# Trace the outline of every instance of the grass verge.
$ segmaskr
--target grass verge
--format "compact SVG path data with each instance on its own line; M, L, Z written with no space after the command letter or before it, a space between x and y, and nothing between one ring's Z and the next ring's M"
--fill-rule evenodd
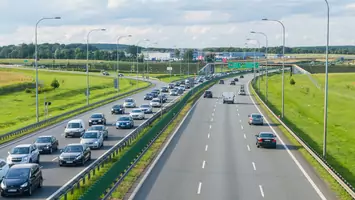
M143 88L139 90L119 97L114 99L103 102L103 103L92 106L86 109L83 109L77 112L75 112L57 119L52 121L48 123L43 125L44 126L39 126L30 130L22 132L21 134L12 135L5 138L3 138L0 140L0 144L3 144L16 139L24 136L25 135L32 133L36 131L44 128L62 121L72 117L96 108L112 102L116 101L125 97L130 96L133 94L138 93L146 89L147 88ZM152 87L153 85L149 86Z
M319 176L323 179L330 188L330 189L336 193L337 197L341 200L351 200L352 198L338 183L318 162L318 161L313 158L311 154L309 154L305 148L303 148L301 144L286 130L270 112L264 105L259 98L256 97L257 95L252 84L250 84L252 89L250 90L252 93L254 99L258 104L259 102L259 107L263 109L271 121L270 122L274 124L287 138L291 143L292 144L299 147L298 151L302 154L302 155L309 163L315 170Z
M150 164L162 147L168 137L172 134L179 124L183 119L187 113L191 108L195 102L201 95L203 91L207 88L211 87L214 84L212 83L203 88L197 93L190 98L177 116L161 134L149 148L146 152L133 168L127 175L123 180L119 186L112 195L110 200L122 200L134 184L142 174L146 167Z

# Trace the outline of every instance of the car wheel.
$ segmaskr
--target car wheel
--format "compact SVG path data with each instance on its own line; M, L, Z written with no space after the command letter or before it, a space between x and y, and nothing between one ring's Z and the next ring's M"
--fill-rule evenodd
M49 153L52 154L53 152L53 147L51 147Z
M82 166L86 165L85 164L85 158L82 158L81 163Z
M66 138L69 136L65 135L65 139Z
M37 156L37 158L36 163L39 164L40 160L40 156Z
M32 186L30 184L30 186L27 193L29 195L27 196L32 196Z
M257 148L260 148L260 145L257 145Z
M88 161L92 160L91 159L91 152L89 155Z
M61 165L59 161L58 164L61 168L62 165L62 163Z
M43 178L41 176L39 183L38 188L42 188L43 184Z
M4 197L6 197L6 194L3 192L1 192L1 196Z
M32 163L32 159L31 160L30 158L29 163Z

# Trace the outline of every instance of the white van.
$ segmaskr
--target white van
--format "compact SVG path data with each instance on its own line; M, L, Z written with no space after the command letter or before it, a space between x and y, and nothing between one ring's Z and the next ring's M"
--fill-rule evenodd
M79 119L76 119L69 121L66 126L64 132L66 139L68 136L73 137L80 137L84 134L86 127L85 129L85 124L83 120Z

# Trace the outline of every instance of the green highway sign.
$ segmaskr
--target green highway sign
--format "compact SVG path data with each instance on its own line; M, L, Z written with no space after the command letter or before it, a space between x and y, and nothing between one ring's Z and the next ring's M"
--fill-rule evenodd
M228 62L228 68L254 68L254 62ZM257 61L255 64L255 68L259 68L259 64Z

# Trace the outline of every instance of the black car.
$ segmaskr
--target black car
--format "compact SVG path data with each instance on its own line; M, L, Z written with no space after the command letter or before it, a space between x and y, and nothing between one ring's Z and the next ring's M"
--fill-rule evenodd
M39 136L34 143L37 148L38 149L40 153L48 153L52 154L53 152L58 150L59 143L56 137L52 136Z
M163 93L168 93L169 91L168 87L161 87L160 91Z
M41 169L39 165L34 163L31 163L27 164L21 164L12 166L8 171L1 183L1 196L5 197L8 196L21 195L26 194L30 196L31 196L33 191L38 188L41 188L43 185L43 178Z
M145 93L144 100L152 100L154 98L152 94L151 93L147 93L146 95Z
M152 98L155 98L160 94L156 91L152 91L150 94L154 97Z
M234 81L237 82L240 80L238 78L234 78Z
M241 74L240 78L244 78L243 74L242 76Z
M109 73L105 71L101 73L104 74L102 75L109 76Z
M230 85L236 85L236 83L233 79L230 83Z
M89 120L89 126L94 125L101 124L106 125L106 119L104 114L102 113L96 113L92 115Z
M276 137L273 133L267 132L261 132L257 135L255 135L256 137L256 144L257 148L262 147L267 147L276 148L277 146Z
M62 151L61 149L61 153L58 159L59 165L59 166L68 165L80 165L84 166L86 162L91 160L91 152L90 147L89 147L84 144L78 144L68 144Z
M111 114L125 114L125 109L123 105L114 105L111 109Z
M204 98L213 98L213 96L212 91L208 90L206 90L204 94Z
M167 99L166 95L158 95L157 99L158 97L160 99L162 103L166 103Z
M175 84L173 83L169 83L169 87L168 85L169 89L173 89L175 86Z
M220 80L219 83L220 84L224 84L224 80Z

